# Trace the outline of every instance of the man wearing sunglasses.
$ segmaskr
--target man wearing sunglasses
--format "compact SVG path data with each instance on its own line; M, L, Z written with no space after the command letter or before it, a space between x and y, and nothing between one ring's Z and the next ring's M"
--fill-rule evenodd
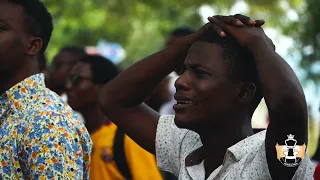
M118 70L110 61L100 56L92 55L88 55L75 65L71 72L66 84L69 105L74 109L80 112L84 117L86 124L85 124L91 136L93 144L90 179L94 180L107 179L115 179L120 180L125 179L150 180L148 179L157 180L162 178L156 164L155 157L151 154L143 149L116 127L105 115L99 108L96 97L102 86L119 74Z
M71 46L67 46L62 48L54 58L50 70L49 78L46 79L48 83L48 87L59 95L61 96L64 101L68 101L67 100L65 85L66 80L69 76L71 70L74 65L82 58L86 55L85 49L81 47Z

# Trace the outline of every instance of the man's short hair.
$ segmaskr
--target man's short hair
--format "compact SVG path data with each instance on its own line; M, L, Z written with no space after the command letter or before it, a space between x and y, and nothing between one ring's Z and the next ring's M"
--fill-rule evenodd
M230 80L238 80L246 82L251 82L256 86L256 90L251 102L250 110L252 114L259 104L263 96L262 90L260 84L255 62L253 55L246 49L240 46L236 39L229 35L226 37L222 37L220 36L212 30L207 30L199 37L198 41L213 43L220 45L222 48L222 53L221 55L223 60L227 67Z
M50 40L53 29L52 17L45 6L44 5L40 0L8 0L9 3L16 4L22 6L23 8L26 19L25 26L28 33L36 37L38 37L42 39L43 44L41 49L40 52L41 53L45 52L46 49Z
M117 67L108 59L98 55L87 55L82 59L79 61L90 65L93 77L93 82L97 84L104 84L108 82L114 78L119 74L119 71Z
M169 35L174 36L180 36L178 37L182 36L186 36L194 33L195 31L190 28L186 27L180 27L175 29L171 32L171 34Z

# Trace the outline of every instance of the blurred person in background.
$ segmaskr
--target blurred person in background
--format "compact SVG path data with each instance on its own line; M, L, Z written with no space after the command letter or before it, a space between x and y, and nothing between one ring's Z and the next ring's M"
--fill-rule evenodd
M39 0L6 0L0 2L0 107L0 175L0 179L62 179L66 180L77 179L89 180L89 170L91 147L91 140L89 134L84 126L79 120L71 108L64 103L58 95L50 90L45 86L44 77L41 72L44 53L50 40L53 28L52 17L43 3Z
M54 58L52 63L51 66L50 73L48 77L49 78L48 83L49 81L49 88L55 92L63 98L63 100L67 102L67 98L66 94L65 83L73 66L82 58L86 55L85 49L81 47L73 46L67 46L62 48Z
M174 115L175 113L173 109L173 106L176 102L173 97L176 91L175 90L174 84L176 80L179 76L178 75L181 68L177 68L177 69L168 75L166 79L169 81L167 86L169 93L170 100L164 103L160 108L159 113L161 114L170 115L170 114ZM184 27L181 27L174 29L170 34L166 42L166 47L170 46L183 37L191 34L195 32L195 31L190 28Z
M201 179L250 179L254 180L267 179L312 179L314 170L305 148L300 149L301 157L298 163L288 153L288 161L293 162L293 167L285 166L278 157L285 154L277 154L276 144L284 145L289 135L293 134L298 146L306 145L308 141L308 122L306 103L301 85L291 67L275 52L275 48L272 42L266 35L260 26L264 24L263 20L255 21L243 15L219 16L209 17L210 22L195 33L183 38L167 48L139 61L105 85L100 93L99 100L103 112L133 139L149 152L156 154L159 169L172 172L182 180ZM183 72L175 83L176 91L175 98L178 102L174 105L175 115L161 115L151 109L142 102L148 96L161 80L184 63ZM270 122L267 130L253 134L251 120L254 111L260 102L264 96L270 115Z
M85 124L91 136L93 142L93 146L91 166L90 179L95 180L107 179L114 180L122 180L126 179L139 180L158 180L162 178L157 167L154 155L151 154L143 149L126 135L111 122L99 108L97 100L97 96L103 85L111 80L119 74L119 71L113 63L104 57L96 55L87 55L74 66L67 81L66 86L68 98L68 102L72 108L80 112L85 119L86 124Z
M145 103L154 110L158 112L163 105L173 99L173 97L169 90L169 84L171 80L171 79L169 76L165 78L165 79L161 81L157 87L146 100Z

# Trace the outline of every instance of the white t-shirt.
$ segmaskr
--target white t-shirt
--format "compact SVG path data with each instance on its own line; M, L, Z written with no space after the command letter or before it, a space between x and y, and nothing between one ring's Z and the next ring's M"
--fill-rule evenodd
M195 150L201 147L202 145L199 135L191 130L184 129L180 129L174 124L174 115L168 115L164 116L161 116L158 123L156 141L156 155L158 167L162 170L170 172L176 175L181 180L205 180L205 171L203 162L196 165L186 167L185 160L188 155ZM223 164L211 173L207 180L214 180L218 179L229 180L271 180L271 176L269 172L265 151L265 139L266 129L245 139L228 148L225 155ZM306 180L313 179L314 167L307 153L304 159L299 166L292 180Z

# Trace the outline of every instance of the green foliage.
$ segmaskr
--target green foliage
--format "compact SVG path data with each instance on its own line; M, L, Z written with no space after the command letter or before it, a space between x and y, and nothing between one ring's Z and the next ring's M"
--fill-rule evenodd
M218 8L218 13L227 12L237 0L217 0L213 2L208 0L185 0L181 1L161 0L138 0L134 1L122 0L88 0L84 1L70 0L67 1L63 0L43 0L53 15L55 28L50 45L49 45L47 54L50 61L60 47L71 44L84 46L95 45L99 39L104 39L110 42L117 42L121 44L127 52L127 59L121 64L124 68L142 58L160 49L163 45L168 33L173 29L179 26L188 26L197 29L203 25L201 18L198 13L198 9L205 4ZM270 17L270 11L274 11L273 15L283 15L284 11L275 6L280 0L274 0L266 1L246 0L250 5L250 10L249 14L258 17L269 18L271 23L268 25L276 25L279 19ZM291 0L293 2L298 0Z
M311 158L315 152L316 151L319 144L318 145L319 131L319 123L312 118L310 120L309 118L309 123L308 140L308 151L310 155Z
M63 46L72 44L84 46L93 45L100 39L104 39L110 42L118 42L127 50L128 57L122 65L126 67L130 64L155 51L161 48L167 33L178 25L188 25L196 29L202 25L200 17L197 13L197 9L207 1L185 1L180 3L167 0L160 1L150 0L129 1L121 0L90 0L82 1L70 0L66 1L60 0L53 1L49 0L43 0L53 15L55 28L50 45L49 45L47 54L50 61L58 49Z
M304 11L300 13L301 21L293 24L286 29L286 31L289 35L293 36L296 41L296 49L299 50L301 57L300 66L307 72L306 79L314 82L319 85L320 79L320 71L314 71L312 67L319 61L320 57L320 26L319 22L320 14L320 0L306 0L306 7ZM305 51L306 46L313 51L309 52Z
M51 41L48 48L47 55L50 62L58 49L66 45L78 45L82 46L95 45L99 39L104 39L110 42L116 42L121 44L127 52L127 57L121 66L125 68L142 58L162 48L165 40L169 32L173 29L179 26L189 26L196 30L204 24L201 19L198 13L198 9L205 4L215 8L215 12L221 14L227 14L233 5L240 1L234 0L217 0L213 1L205 0L183 0L179 1L163 0L137 0L133 1L123 0L88 0L84 1L72 0L43 0L53 15L55 28ZM278 0L244 0L249 6L248 15L254 18L262 18L266 20L266 26L273 27L281 30L286 34L294 37L297 42L296 47L301 53L302 60L301 65L308 73L308 78L314 80L320 79L320 73L311 71L311 66L319 57L319 43L316 39L317 35L320 30L320 26L317 22L320 16L319 5L320 7L320 1L316 0L289 0L285 1L288 6L284 9L281 5L284 1ZM291 9L300 13L300 22L294 22L287 19L287 9ZM310 45L316 52L310 55L304 54L302 50L306 45Z

